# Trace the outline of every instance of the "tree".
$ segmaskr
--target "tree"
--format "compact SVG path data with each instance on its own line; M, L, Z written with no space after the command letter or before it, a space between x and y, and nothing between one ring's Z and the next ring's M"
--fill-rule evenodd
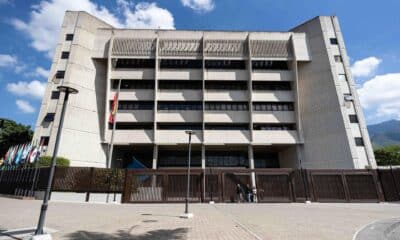
M400 145L393 145L389 146L377 149L374 151L376 160L378 165L382 166L395 165L400 165Z
M14 121L5 119L0 119L4 121L2 122L2 124L0 120L0 124L4 125L0 128L0 158L4 156L9 148L10 147L14 145L26 143L32 140L33 132L30 126L28 125L19 124Z

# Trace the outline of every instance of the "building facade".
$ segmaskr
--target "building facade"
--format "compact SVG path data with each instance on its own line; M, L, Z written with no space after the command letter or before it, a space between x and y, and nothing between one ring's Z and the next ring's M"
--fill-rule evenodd
M68 85L79 90L78 95L71 95L67 106L58 155L70 159L72 166L108 167L107 158L113 127L108 120L111 112L114 97L120 86L113 155L110 165L114 167L133 167L135 160L141 167L152 168L186 167L187 162L188 136L184 130L193 130L192 145L192 166L200 168L219 167L250 168L339 168L350 169L375 168L376 164L362 111L350 69L343 39L337 18L328 16L317 17L287 32L249 32L117 29L86 13L68 11L65 15L35 131L34 141L47 145L46 155L52 154L64 95L56 90L58 85Z

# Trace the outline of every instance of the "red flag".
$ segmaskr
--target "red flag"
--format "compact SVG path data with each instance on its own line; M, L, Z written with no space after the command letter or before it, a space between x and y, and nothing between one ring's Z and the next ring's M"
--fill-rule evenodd
M114 96L112 110L109 117L109 122L112 123L114 122L115 118L116 111L118 98L118 95L117 92Z

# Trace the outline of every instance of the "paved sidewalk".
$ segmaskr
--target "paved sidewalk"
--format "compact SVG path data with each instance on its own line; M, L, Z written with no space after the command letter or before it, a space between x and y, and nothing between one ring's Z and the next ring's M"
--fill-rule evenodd
M313 203L309 205L299 203L279 204L191 204L191 210L194 214L194 219L182 219L178 217L184 210L184 204L133 204L115 205L78 203L50 202L46 223L46 227L57 230L53 235L55 239L194 239L216 240L221 239L313 239L317 240L326 239L352 239L355 232L372 221L391 218L400 216L400 204L325 204ZM0 198L0 230L8 230L33 227L36 225L41 201Z

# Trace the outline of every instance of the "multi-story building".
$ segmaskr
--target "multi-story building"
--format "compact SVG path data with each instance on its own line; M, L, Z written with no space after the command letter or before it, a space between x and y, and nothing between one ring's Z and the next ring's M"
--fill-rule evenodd
M337 18L328 16L317 17L287 32L199 31L169 30L118 29L84 12L66 12L35 131L34 139L48 144L47 155L53 152L63 99L63 93L58 92L56 87L61 84L71 86L79 90L78 94L69 96L58 155L71 159L71 166L107 167L107 152L111 141L112 125L108 121L114 98L121 81L114 139L114 148L111 167L129 167L135 159L148 168L186 167L188 136L184 130L194 130L192 159L192 166L200 168L217 167L262 168L357 168L376 167L375 161L365 122L350 69L343 39Z

